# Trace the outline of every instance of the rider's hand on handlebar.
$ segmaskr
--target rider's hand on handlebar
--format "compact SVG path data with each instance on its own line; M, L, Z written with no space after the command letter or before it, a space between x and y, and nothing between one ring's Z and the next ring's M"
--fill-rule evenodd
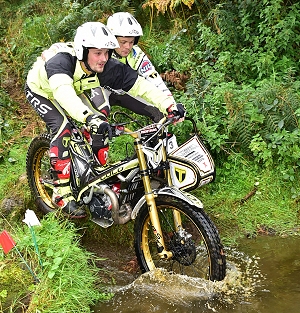
M107 119L103 116L99 115L94 114L96 115L91 115L87 117L86 122L88 126L90 129L90 133L95 134L103 134L107 132L108 134L108 138L111 139L112 137L112 130L110 124L104 119Z
M182 122L184 120L186 113L186 111L183 105L184 104L178 103L176 104L178 105L174 105L168 108L168 118L177 117L179 118L176 120L176 124L178 122Z

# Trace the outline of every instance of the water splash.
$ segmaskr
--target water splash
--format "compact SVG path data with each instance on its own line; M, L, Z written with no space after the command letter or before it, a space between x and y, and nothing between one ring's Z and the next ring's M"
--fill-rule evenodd
M264 278L259 268L259 258L255 256L250 257L243 253L231 248L226 249L227 259L227 270L225 280L218 282L213 282L198 278L194 278L183 275L176 275L169 273L163 269L159 269L143 274L130 284L114 290L115 296L111 301L110 305L105 307L101 306L101 311L110 312L161 312L165 313L170 312L186 313L197 312L225 312L240 304L253 303L257 291L262 289Z
M226 307L228 309L232 309L240 305L253 305L257 301L256 297L257 293L262 291L265 292L264 285L265 278L259 267L259 263L260 257L254 255L250 257L244 253L236 250L233 248L226 248L227 266L226 276L223 281L217 282L214 283L214 291L215 297L213 303L213 308L218 309ZM218 310L214 311L218 313Z

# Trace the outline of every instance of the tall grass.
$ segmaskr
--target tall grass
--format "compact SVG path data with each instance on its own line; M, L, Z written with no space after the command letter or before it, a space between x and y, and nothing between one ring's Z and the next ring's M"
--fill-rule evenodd
M195 191L196 195L203 201L206 212L208 212L218 227L223 241L228 244L233 244L243 237L253 238L259 235L277 235L284 236L293 234L299 234L300 229L299 220L299 200L300 198L299 189L293 181L283 179L282 175L275 169L263 169L236 153L235 158L231 158L229 161L217 166L217 174L215 182L205 186Z
M32 270L40 281L34 285L32 283L27 285L28 281L28 272L24 275L24 279L19 284L22 288L23 294L27 293L31 300L26 312L52 312L62 313L65 312L91 312L91 306L101 299L105 299L111 296L102 292L99 284L98 269L95 264L95 256L80 247L80 239L78 231L72 223L67 220L61 220L53 214L48 214L41 222L41 226L34 226L34 232L39 252L39 257L36 252L32 235L29 228L26 226L15 227L12 231L13 237L17 244L17 248L26 259ZM7 259L5 263L7 267L11 264L16 264L20 262L19 256L15 251L9 254L10 263ZM0 264L4 259L4 255L0 253ZM5 292L0 289L0 294ZM15 296L19 297L19 293Z

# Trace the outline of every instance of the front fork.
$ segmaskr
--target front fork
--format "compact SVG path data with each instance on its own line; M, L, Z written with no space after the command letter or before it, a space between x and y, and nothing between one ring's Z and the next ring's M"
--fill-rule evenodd
M142 144L140 139L135 139L135 147L140 166L140 174L143 181L145 192L145 197L148 208L151 223L154 236L155 236L158 250L158 255L163 259L168 259L174 256L172 252L166 250L160 222L156 205L155 198L156 197L153 192L149 175L149 169L146 161L145 156L142 150ZM180 220L180 214L174 211L173 215L174 215L175 226L176 230L181 223Z
M182 224L181 217L180 213L176 210L173 210L174 227L175 227L176 232L180 229L182 228ZM173 186L172 180L170 172L169 167L168 168L164 170L164 174L167 180L168 184L168 186ZM165 148L162 152L162 158L163 162L167 162L167 153Z

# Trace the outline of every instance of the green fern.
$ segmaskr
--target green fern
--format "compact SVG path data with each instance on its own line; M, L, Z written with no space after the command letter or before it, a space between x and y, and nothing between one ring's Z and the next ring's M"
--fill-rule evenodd
M285 129L289 131L293 131L294 129L298 128L299 123L297 118L296 111L299 107L300 101L299 95L297 94L292 86L285 86L281 84L277 83L274 83L265 85L262 90L257 93L255 98L253 102L258 108L261 113L265 116L263 127L264 125L264 132L270 133L276 132L280 129Z
M236 113L233 124L231 125L232 129L231 134L231 138L234 143L235 147L242 151L248 151L252 138L254 134L253 132L253 128L251 125L250 116L246 114L243 110L241 110Z

